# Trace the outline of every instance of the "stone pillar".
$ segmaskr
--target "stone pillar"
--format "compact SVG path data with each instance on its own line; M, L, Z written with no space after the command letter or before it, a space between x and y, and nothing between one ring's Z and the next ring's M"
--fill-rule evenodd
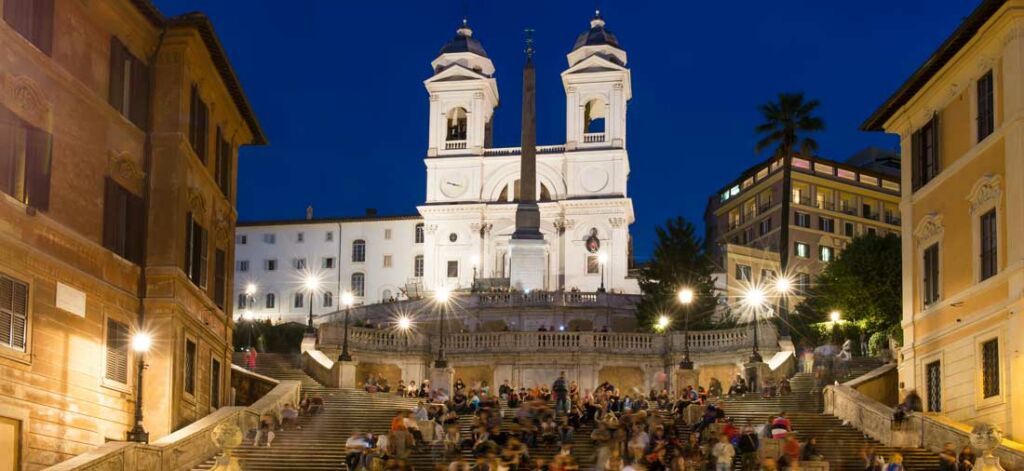
M523 291L540 290L545 289L545 281L547 270L547 243L542 239L518 239L514 238L510 241L511 261L511 274L510 285L512 289Z
M336 380L337 387L345 389L352 389L356 387L356 373L357 361L336 361L332 367L332 377L337 379Z
M760 392L761 383L770 376L771 372L770 368L765 362L749 362L744 364L744 375L752 392Z
M432 389L443 389L446 394L450 397L452 394L452 389L451 389L453 382L454 369L450 367L444 367L440 368L434 367L430 369L430 380Z
M687 370L676 368L674 376L675 376L674 384L676 391L683 391L688 386L692 386L696 389L699 385L699 369L694 368L694 369Z

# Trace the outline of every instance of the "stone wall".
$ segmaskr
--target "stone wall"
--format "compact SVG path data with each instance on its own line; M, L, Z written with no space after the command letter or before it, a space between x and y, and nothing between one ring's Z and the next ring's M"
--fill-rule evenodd
M605 366L599 370L598 377L598 385L607 382L615 386L626 393L628 393L636 389L643 391L647 390L644 373L642 369L638 367L622 366Z
M845 385L853 388L865 396L886 406L893 407L899 403L899 382L897 365L894 363L885 365L860 377L845 383Z
M380 363L359 361L356 367L356 384L358 388L363 386L372 373L379 378L386 378L389 385L392 387L396 386L403 378L401 369L398 365L386 363Z
M474 365L472 366L455 366L454 371L454 380L461 378L468 387L474 387L479 383L485 382L491 386L491 391L497 393L497 385L507 378L495 378L495 372L493 366L487 365Z

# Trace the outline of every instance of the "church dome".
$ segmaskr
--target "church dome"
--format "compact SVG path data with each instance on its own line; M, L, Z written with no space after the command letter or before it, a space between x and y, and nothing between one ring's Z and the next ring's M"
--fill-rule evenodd
M451 53L472 53L487 58L487 54L479 40L472 37L472 31L468 26L467 20L463 19L462 25L458 28L454 37L442 47L439 53L441 55Z
M600 11L596 11L594 16L590 22L590 29L580 34L577 38L573 48L574 51L585 46L610 46L620 50L621 48L615 35L605 28L605 22L601 16Z

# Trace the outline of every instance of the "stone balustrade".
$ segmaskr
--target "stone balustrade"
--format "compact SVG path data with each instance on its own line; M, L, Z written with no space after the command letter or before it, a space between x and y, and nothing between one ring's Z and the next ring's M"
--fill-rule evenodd
M192 468L222 451L211 439L211 432L222 424L232 424L237 426L243 434L255 427L261 415L268 414L278 416L281 409L286 403L297 404L300 398L300 383L296 381L282 381L268 393L248 407L224 407L177 431L148 444L128 442L109 442L95 449L45 469L49 471L132 471L136 470L159 471L175 471Z

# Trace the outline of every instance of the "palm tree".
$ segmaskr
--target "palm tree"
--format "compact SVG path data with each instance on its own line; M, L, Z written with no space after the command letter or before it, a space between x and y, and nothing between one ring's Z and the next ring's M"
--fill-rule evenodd
M759 106L759 110L765 119L764 123L757 126L754 131L765 136L756 144L755 151L759 153L776 144L775 156L789 156L798 147L801 154L810 156L818 147L817 142L803 134L822 131L825 127L822 119L812 114L821 102L817 100L811 100L805 101L803 92L797 93L779 93L777 102L769 102Z

